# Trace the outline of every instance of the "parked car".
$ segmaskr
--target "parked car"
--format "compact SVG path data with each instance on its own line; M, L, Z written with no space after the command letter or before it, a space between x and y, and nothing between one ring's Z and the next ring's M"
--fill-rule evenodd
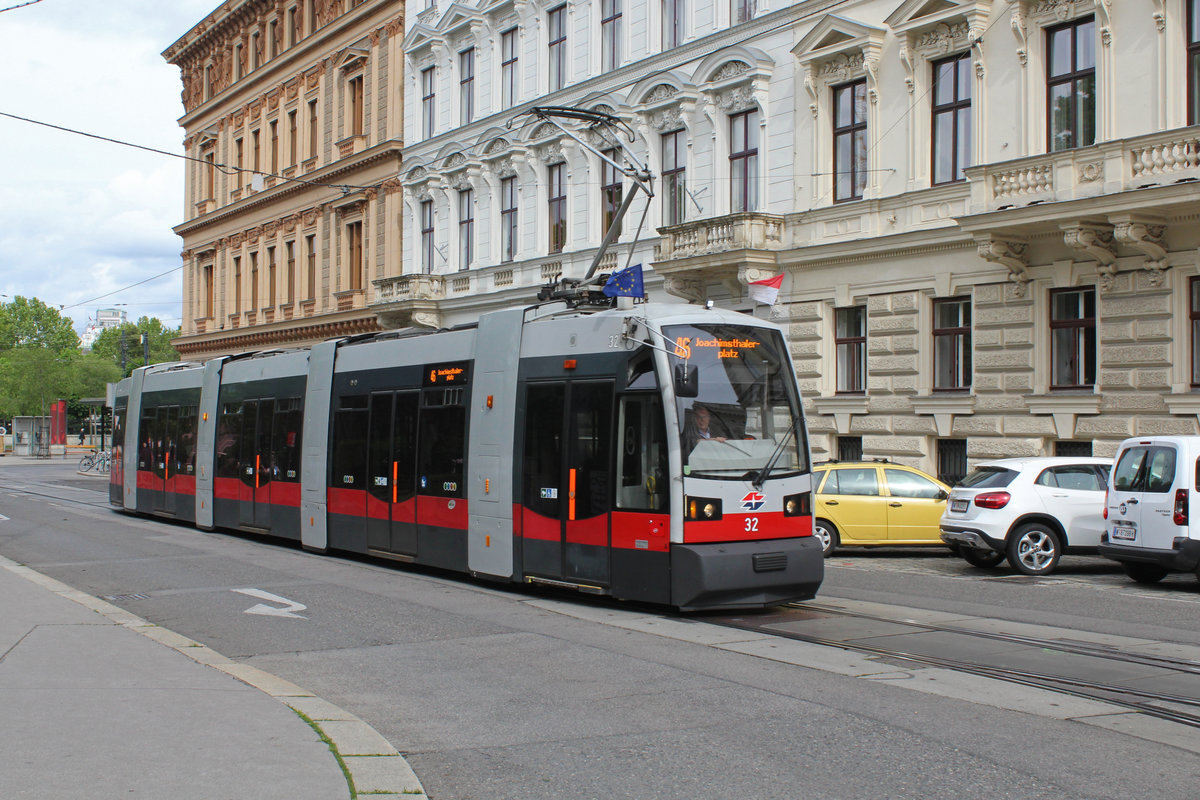
M940 525L941 539L972 565L982 567L994 566L1006 557L1014 570L1027 575L1045 575L1054 571L1063 552L1097 552L1104 529L1103 511L1110 461L1099 458L1031 457L1003 459L980 464L952 489Z
M1171 572L1195 572L1200 579L1200 520L1193 519L1190 510L1193 500L1200 492L1200 436L1169 436L1128 439L1120 444L1108 488L1105 507L1106 533L1100 545L1101 555L1120 562L1128 576L1140 583L1155 583Z
M882 462L839 462L818 465L813 469L816 489L814 532L822 541L826 557L839 546L940 545L938 526L949 491L948 485L921 471L904 465Z

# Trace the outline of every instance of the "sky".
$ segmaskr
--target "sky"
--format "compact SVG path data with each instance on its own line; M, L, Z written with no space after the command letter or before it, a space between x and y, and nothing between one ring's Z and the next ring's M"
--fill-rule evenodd
M185 160L150 153L0 116L0 303L17 296L36 297L72 319L80 333L98 308L123 307L132 322L142 316L157 316L169 327L179 327L182 307L181 239L171 230L183 220ZM0 0L0 112L179 154L183 154L179 69L166 63L160 54L220 4L220 0L46 0L5 11L28 0ZM125 288L170 270L169 274L134 288Z

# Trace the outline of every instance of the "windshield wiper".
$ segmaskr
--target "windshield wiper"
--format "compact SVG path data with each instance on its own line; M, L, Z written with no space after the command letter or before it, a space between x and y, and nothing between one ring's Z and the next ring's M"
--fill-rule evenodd
M789 428L786 434L777 445L763 468L759 471L753 480L752 484L756 490L761 491L765 480L772 470L784 449L795 434L797 426L801 423L797 418Z

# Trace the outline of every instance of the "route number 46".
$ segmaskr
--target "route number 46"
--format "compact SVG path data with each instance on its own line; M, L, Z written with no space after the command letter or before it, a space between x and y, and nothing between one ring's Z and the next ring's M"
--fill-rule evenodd
M745 520L745 532L758 532L759 519L756 517L747 517Z

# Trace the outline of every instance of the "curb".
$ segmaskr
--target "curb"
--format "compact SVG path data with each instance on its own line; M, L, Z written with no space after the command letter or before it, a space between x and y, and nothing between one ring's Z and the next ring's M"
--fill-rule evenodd
M382 735L360 718L287 681L250 665L234 661L200 643L141 618L105 601L82 592L37 571L0 556L0 567L108 618L113 623L132 630L184 655L201 664L214 668L284 703L328 740L332 752L346 773L351 786L351 796L369 795L373 798L403 797L412 800L428 800L424 788L409 764Z

